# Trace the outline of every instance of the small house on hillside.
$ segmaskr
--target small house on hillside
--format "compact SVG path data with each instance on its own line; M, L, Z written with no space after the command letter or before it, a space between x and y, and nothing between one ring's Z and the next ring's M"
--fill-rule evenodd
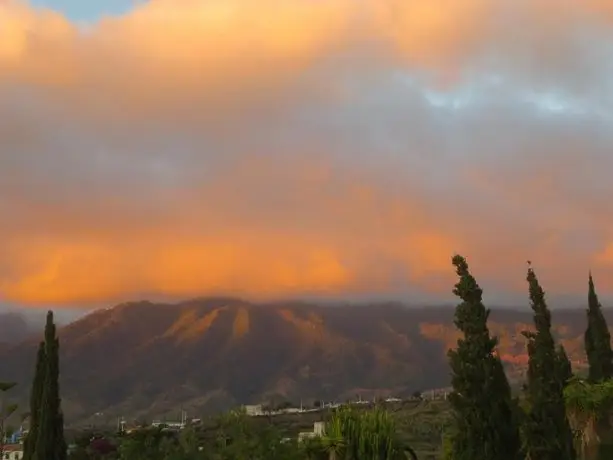
M259 416L264 415L263 405L259 404L257 405L247 405L243 406L245 411L246 415L251 416Z

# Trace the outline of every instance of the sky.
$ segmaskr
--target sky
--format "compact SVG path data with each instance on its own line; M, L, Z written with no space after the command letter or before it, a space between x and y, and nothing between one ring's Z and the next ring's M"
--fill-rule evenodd
M67 18L75 22L90 23L98 21L103 16L126 14L134 7L144 2L137 0L93 0L88 1L74 0L34 0L28 3L35 7L50 9L62 14Z
M52 0L3 0L0 11L0 304L19 308L62 307L83 309L143 298L178 299L227 293L257 300L290 297L360 298L378 296L414 302L450 300L455 278L450 256L464 254L491 303L527 302L526 261L531 260L550 298L586 298L588 270L592 270L601 299L613 299L613 4L611 0L157 0L147 2Z

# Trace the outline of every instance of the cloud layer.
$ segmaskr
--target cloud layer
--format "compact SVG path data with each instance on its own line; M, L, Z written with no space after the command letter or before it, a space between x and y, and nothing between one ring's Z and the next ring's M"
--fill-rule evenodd
M602 295L613 295L613 180L613 67L613 3L603 0L327 0L153 0L120 17L108 17L87 26L73 24L60 14L14 1L0 4L0 300L27 304L85 304L159 295L178 298L213 293L229 293L255 297L379 294L447 298L453 278L449 257L456 251L466 255L486 290L500 297L525 291L525 260L533 260L548 291L560 294L582 294L588 269L593 269Z

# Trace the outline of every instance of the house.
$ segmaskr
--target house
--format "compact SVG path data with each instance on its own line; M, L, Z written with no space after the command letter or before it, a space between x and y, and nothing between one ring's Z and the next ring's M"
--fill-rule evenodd
M246 415L251 416L257 416L264 415L263 405L259 404L257 405L245 405L244 408Z
M300 432L298 436L298 441L302 441L307 438L321 437L325 435L325 422L320 421L314 423L313 431L311 432Z
M3 460L21 460L23 457L23 444L9 444L4 446L3 451Z

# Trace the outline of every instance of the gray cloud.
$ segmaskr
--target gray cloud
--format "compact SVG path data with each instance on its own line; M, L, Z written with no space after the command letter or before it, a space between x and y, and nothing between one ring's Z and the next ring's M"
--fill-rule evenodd
M163 29L157 19L171 4L160 0L122 17L105 21L83 34L62 18L17 7L0 12L0 18L15 26L0 32L0 136L0 210L6 218L0 226L0 293L11 302L87 303L120 300L148 293L178 297L221 292L253 296L390 294L448 298L453 276L448 259L455 250L467 255L492 298L505 299L523 297L525 260L532 258L549 289L562 297L582 294L588 268L597 272L602 295L613 295L613 221L606 211L613 189L608 176L613 166L613 89L609 78L613 38L609 23L595 20L596 3L568 0L558 15L549 15L551 1L521 2L458 1L448 12L423 1L354 4L339 0L317 8L295 0L279 13L285 22L256 22L248 31L240 26L254 14L250 2L235 0L236 10L208 10L196 4L174 5L174 18ZM272 4L265 3L256 13L264 18ZM192 42L178 40L199 30ZM184 25L176 39L168 32Z

